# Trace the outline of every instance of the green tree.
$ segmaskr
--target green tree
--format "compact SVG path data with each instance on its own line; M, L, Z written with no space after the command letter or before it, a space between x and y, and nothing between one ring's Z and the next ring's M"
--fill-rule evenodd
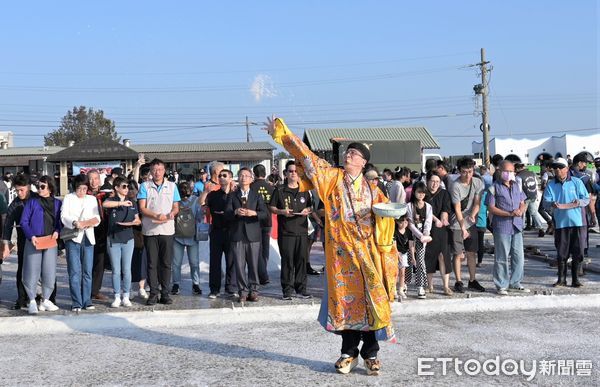
M74 141L77 143L95 136L105 136L117 141L121 141L115 129L115 122L105 117L104 113L101 109L96 111L92 108L86 108L84 105L79 107L73 107L72 111L68 111L66 115L62 118L60 126L55 130L44 136L44 144L50 146L68 146L69 141Z
M274 155L274 160L277 162L282 159L287 159L292 158L289 153L288 153L284 151L280 151Z

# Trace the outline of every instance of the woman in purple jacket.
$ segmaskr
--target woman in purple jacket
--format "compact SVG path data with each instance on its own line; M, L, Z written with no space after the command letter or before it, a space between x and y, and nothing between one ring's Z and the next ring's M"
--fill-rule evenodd
M35 300L37 283L41 274L42 288L42 299L39 306L40 311L55 311L59 309L49 298L53 290L56 276L57 246L41 250L37 249L39 237L51 235L53 240L57 240L62 226L60 218L61 201L54 197L55 187L54 178L44 175L39 180L37 185L38 197L31 197L25 204L20 223L21 228L26 238L24 253L23 282L29 301L28 314L38 314L38 306Z

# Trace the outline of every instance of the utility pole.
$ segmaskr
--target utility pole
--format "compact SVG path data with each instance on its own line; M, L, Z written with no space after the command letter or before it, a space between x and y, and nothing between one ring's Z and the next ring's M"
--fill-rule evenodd
M482 98L482 122L480 129L483 134L483 163L489 170L490 166L490 151L489 146L490 128L488 118L488 86L487 73L492 70L486 66L491 62L485 61L485 49L481 47L481 61L475 65L480 67L481 75L481 84L475 85L474 88L475 94L481 94Z
M246 128L246 132L247 142L250 142L251 137L249 127L250 122L249 124L248 116L246 116L246 120L245 122Z

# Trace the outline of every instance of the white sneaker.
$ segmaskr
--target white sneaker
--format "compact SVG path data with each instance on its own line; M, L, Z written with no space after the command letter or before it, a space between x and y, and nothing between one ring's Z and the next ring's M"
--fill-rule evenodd
M118 308L121 304L121 297L118 295L116 295L114 300L111 305L112 308Z
M40 303L39 310L42 311L49 311L51 312L59 310L59 307L55 305L52 301L48 300L44 300L44 301Z
M424 287L418 287L417 296L417 298L422 299L426 299L426 295Z
M130 302L129 296L128 294L124 294L122 300L122 306L127 307L131 307L132 305L131 300Z
M31 300L29 303L28 308L28 314L38 314L38 309L37 304L35 300Z
M147 292L144 288L140 288L139 291L139 296L144 299L148 299L149 297L148 293Z
M406 293L402 288L399 292L399 298L404 299L408 298L407 297Z

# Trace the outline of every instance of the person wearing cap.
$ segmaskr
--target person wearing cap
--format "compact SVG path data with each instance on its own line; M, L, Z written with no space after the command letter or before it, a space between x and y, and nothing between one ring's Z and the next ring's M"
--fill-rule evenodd
M374 181L363 177L363 169L371 157L368 145L357 142L349 144L342 158L342 168L336 168L310 151L300 138L291 132L280 118L269 119L264 129L299 162L300 191L314 188L324 204L326 223L325 264L326 284L319 314L319 321L326 330L342 336L341 356L335 364L336 372L347 374L358 364L358 354L363 358L369 375L378 375L382 364L377 356L379 349L378 340L396 341L391 315L390 301L394 300L395 282L398 271L398 253L393 241L394 222L392 218L374 217L373 205L389 201ZM359 350L360 341L363 347Z
M205 188L205 183L207 179L208 175L204 169L200 169L198 176L198 181L194 184L193 191L193 195L200 197Z
M554 169L555 177L547 183L543 196L543 203L545 208L553 212L555 245L557 252L558 279L554 286L566 286L567 266L567 259L572 255L572 287L581 287L578 276L578 269L583 257L583 249L585 242L585 235L582 209L589 204L589 195L582 181L578 178L569 174L567 161L563 158L557 158L552 165Z

